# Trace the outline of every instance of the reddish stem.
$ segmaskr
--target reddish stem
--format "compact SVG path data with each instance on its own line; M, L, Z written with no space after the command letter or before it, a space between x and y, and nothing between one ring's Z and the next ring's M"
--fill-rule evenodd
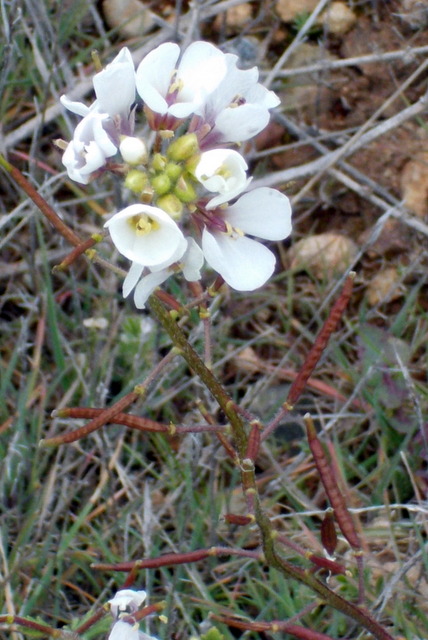
M103 563L95 563L91 565L92 569L104 571L132 571L136 569L157 568L167 566L171 566L193 562L197 562L209 557L230 556L238 556L252 558L256 560L263 560L263 555L258 551L254 551L242 549L234 549L223 547L211 547L211 548L181 553L169 553L156 558L151 558L113 564Z
M259 621L255 622L239 620L238 619L221 616L211 615L211 619L213 619L235 628L256 632L271 632L273 633L281 631L292 635L297 638L304 640L334 640L331 636L296 625L290 623L286 621L279 621L277 620L269 622Z

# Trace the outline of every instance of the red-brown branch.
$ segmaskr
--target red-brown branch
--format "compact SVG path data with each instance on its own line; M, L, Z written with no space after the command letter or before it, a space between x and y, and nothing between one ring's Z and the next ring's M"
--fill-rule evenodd
M252 558L260 561L264 559L263 554L258 551L254 551L242 549L233 549L225 547L213 547L206 549L201 549L189 552L165 554L157 558L142 559L130 562L125 562L113 564L103 563L95 563L91 565L92 569L104 571L132 571L137 569L156 568L196 562L210 557L229 556L238 556Z

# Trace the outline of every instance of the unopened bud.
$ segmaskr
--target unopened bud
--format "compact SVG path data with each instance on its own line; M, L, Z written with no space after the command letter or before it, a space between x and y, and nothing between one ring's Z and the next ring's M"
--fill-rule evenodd
M181 165L173 162L168 162L168 163L165 168L165 172L171 180L171 181L175 183L180 177L182 173L183 169Z
M186 180L182 175L178 181L174 188L174 194L179 198L181 202L185 203L189 203L195 201L197 197L196 191L190 182L190 180Z
M180 219L183 209L183 204L175 195L170 193L161 197L156 200L156 205L162 209L167 213L174 219Z
M172 185L169 177L164 173L160 173L152 178L151 184L156 194L161 196L167 194L170 190Z
M151 162L151 167L157 172L163 171L165 169L167 162L165 157L161 154L160 153L156 153L153 157L152 164Z
M132 169L134 170L129 171L125 179L125 186L129 189L134 193L138 194L142 193L145 188L147 184L148 179L146 173L136 169Z
M120 143L119 149L124 161L132 165L145 164L148 158L147 149L144 141L138 138L129 136L124 136Z
M180 137L173 141L168 148L167 153L168 156L171 160L179 162L188 159L192 156L199 150L198 141L197 137L195 133L190 133Z

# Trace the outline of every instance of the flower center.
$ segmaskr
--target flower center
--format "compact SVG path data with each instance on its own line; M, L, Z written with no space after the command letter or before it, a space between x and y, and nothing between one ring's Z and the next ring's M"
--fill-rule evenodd
M138 236L146 235L160 228L159 223L151 218L146 214L140 214L130 218L129 223L136 234Z

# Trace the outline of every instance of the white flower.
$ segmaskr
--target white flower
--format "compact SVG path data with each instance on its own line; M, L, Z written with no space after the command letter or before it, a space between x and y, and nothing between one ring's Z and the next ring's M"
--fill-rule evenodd
M89 113L94 111L106 114L113 118L116 116L128 117L132 105L135 99L135 72L133 60L129 51L125 46L114 59L106 68L95 75L93 81L96 99L89 107L83 103L70 100L66 95L61 96L60 101L67 109L81 116L85 116Z
M225 55L212 44L206 42L198 41L191 44L184 52L179 63L180 50L179 45L172 43L164 43L149 53L141 62L136 73L136 84L138 93L145 103L153 112L163 115L168 114L177 118L185 118L194 113L198 113L207 96L212 92L222 79L226 71Z
M145 266L152 267L165 263L169 264L180 257L185 250L183 234L177 225L168 214L159 208L143 204L135 204L127 207L114 215L103 225L108 228L111 238L118 251L127 258L143 267ZM180 252L183 246L180 256L176 254Z
M116 621L111 630L108 640L140 640L139 635L140 634L138 624L132 625L125 622L121 620Z
M145 600L147 593L143 590L122 589L118 591L113 598L108 601L110 605L112 615L116 620L120 615L122 613L131 614L135 612Z
M104 128L108 120L108 116L104 114L92 113L88 113L76 127L73 138L67 146L62 158L62 162L67 169L68 174L71 179L83 184L87 184L90 180L91 174L104 165L107 158L115 155L117 148Z
M269 110L277 106L281 102L274 92L270 91L258 83L259 73L257 67L247 70L237 69L238 56L226 53L225 58L227 66L227 70L221 83L207 97L202 110L203 121L211 126L212 130L202 142L202 146L212 146L219 143L245 141L256 135L266 127L270 118Z
M246 173L247 165L243 157L237 151L226 149L213 149L202 154L194 173L198 181L210 192L217 192L219 195L211 199L206 208L211 209L232 199L240 193L247 187L251 180L247 178Z
M291 233L291 206L287 197L274 189L263 187L241 195L236 203L224 209L218 209L212 213L224 222L226 230L221 232L215 222L204 229L202 235L202 248L204 256L209 265L222 276L225 281L233 288L240 291L251 291L263 285L273 273L275 266L275 256L267 247L243 234L248 234L268 240L282 240Z
M134 303L138 309L144 309L147 300L154 290L169 278L176 271L181 269L186 280L191 282L198 281L201 277L200 271L203 265L204 259L202 251L192 237L185 240L185 249L180 256L170 262L166 265L160 265L150 268L150 272L141 278L144 267L136 263L133 263L123 285L123 294L126 298L135 286L134 299ZM174 268L171 266L178 261L178 265Z
M95 93L97 98L96 103L97 107L101 112L106 113L112 118L119 115L124 118L128 117L132 105L135 100L135 71L132 56L128 49L125 46L114 59L106 68L95 75L93 81Z
M110 633L108 640L157 640L154 636L150 636L147 634L139 630L138 624L132 625L121 620L118 620L113 626Z
M118 146L120 134L127 134L131 133L133 126L131 115L131 106L135 99L135 72L131 54L125 47L106 68L95 75L93 80L96 96L96 100L89 107L82 103L73 101L63 94L60 99L62 104L71 111L83 117L82 121L77 125L72 139L63 155L62 162L66 167L70 178L83 184L88 184L92 173L104 165L107 158L116 154Z

